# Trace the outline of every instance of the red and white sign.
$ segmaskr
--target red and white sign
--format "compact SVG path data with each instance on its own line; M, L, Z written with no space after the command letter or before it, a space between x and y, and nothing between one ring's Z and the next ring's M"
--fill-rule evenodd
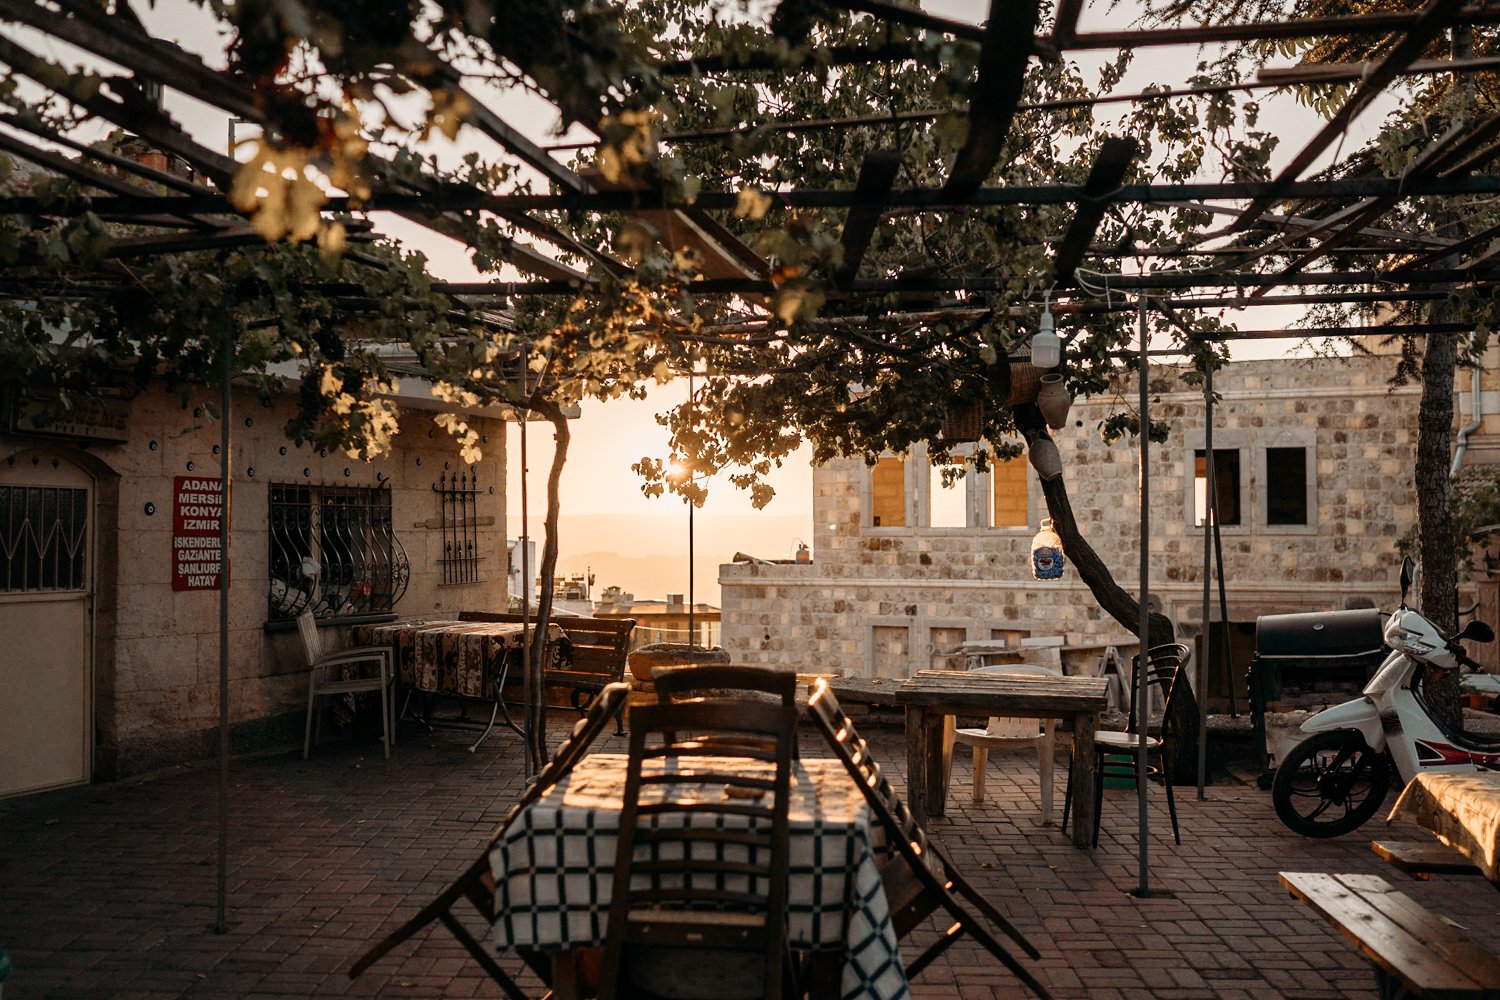
M223 514L223 487L221 477L179 476L174 483L172 554L172 587L174 591L201 590L218 590L222 562L220 556L220 533Z

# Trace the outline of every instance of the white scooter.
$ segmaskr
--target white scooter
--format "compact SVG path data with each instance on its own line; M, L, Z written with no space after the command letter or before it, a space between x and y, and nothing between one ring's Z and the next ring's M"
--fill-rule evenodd
M1419 771L1459 772L1500 767L1500 738L1447 730L1431 715L1422 697L1420 681L1426 672L1453 670L1464 664L1477 669L1460 644L1460 640L1488 642L1495 638L1491 626L1471 620L1458 635L1446 639L1427 619L1405 605L1412 578L1412 562L1403 558L1400 577L1401 601L1383 629L1385 643L1392 651L1358 698L1329 708L1308 719L1300 728L1312 735L1292 749L1278 765L1272 787L1273 799L1278 816L1289 829L1308 837L1335 837L1356 829L1382 807L1394 772L1404 787Z

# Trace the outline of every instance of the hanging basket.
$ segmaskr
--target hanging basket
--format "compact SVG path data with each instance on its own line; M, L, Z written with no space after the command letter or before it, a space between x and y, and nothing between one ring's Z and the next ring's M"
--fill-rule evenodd
M950 407L945 410L941 432L942 441L949 443L978 442L983 434L985 419L985 408L983 400L976 400L959 407Z

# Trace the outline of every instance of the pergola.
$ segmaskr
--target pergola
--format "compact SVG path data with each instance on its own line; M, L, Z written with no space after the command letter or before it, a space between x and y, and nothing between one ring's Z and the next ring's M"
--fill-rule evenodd
M1060 0L1047 24L1039 0L992 1L985 24L954 20L884 0L784 1L782 11L838 10L979 46L963 144L940 184L898 188L899 154L872 151L832 188L785 187L767 193L776 208L842 210L842 264L809 280L827 299L814 324L890 333L914 322L965 319L977 311L963 294L1006 291L1006 279L989 274L873 274L861 266L880 226L892 218L1015 206L1069 206L1070 222L1050 239L1051 272L1042 282L1059 317L1139 312L1140 414L1146 414L1147 310L1155 310L1180 326L1183 311L1325 304L1368 305L1445 301L1459 288L1486 290L1500 277L1500 225L1456 236L1382 226L1382 219L1408 199L1500 194L1500 173L1487 172L1500 149L1500 113L1465 118L1434 137L1400 176L1382 176L1343 157L1340 142L1351 122L1399 78L1438 74L1469 75L1500 68L1500 55L1475 54L1456 44L1452 58L1430 57L1438 41L1500 24L1500 5L1466 0L1431 0L1419 7L1340 16L1099 31L1079 31L1083 0ZM50 219L88 212L132 230L114 241L92 280L106 286L124 263L140 257L251 246L262 240L227 194L240 164L189 134L154 98L165 87L274 134L280 125L252 81L148 31L126 0L104 9L88 0L0 0L0 18L41 32L112 67L98 88L69 87L41 55L11 35L0 34L0 63L96 118L188 163L200 183L85 144L27 115L0 115L0 150L81 184L87 198L0 197L0 213ZM648 222L668 246L696 250L700 276L694 294L737 299L744 318L684 338L782 337L788 325L765 304L781 282L774 268L731 228L740 192L706 187L689 201L646 186L623 189L574 168L560 155L591 142L542 147L485 102L466 65L437 61L431 76L468 105L464 123L508 161L546 182L548 193L499 193L373 157L375 183L367 199L334 192L321 211L351 215L351 243L375 238L370 212L389 211L440 234L462 238L461 219L496 218L515 234L502 253L520 280L435 283L459 311L504 324L495 302L530 295L587 296L605 279L628 280L633 268L625 258L556 220L616 213ZM1141 150L1131 137L1105 140L1082 184L993 185L1016 114L1032 111L1332 83L1348 84L1347 95L1306 142L1266 180L1124 183ZM1357 36L1383 36L1371 62L1265 67L1251 81L1026 104L1023 84L1034 60L1053 61L1083 52ZM823 45L797 52L702 52L653 67L663 81L738 78L910 61L919 43L904 35L883 45ZM1153 247L1100 244L1099 229L1109 211L1129 205L1193 208L1222 223L1181 244ZM723 143L750 130L895 129L953 112L937 109L851 117L775 118L663 134L665 144ZM1445 319L1381 327L1388 335L1457 337L1469 326ZM1149 523L1142 480L1141 649L1148 648ZM920 293L934 303L872 319L866 302L873 296ZM1277 328L1190 335L1201 340L1286 336ZM1301 329L1305 336L1350 336L1368 329L1341 325ZM1024 297L999 308L1028 322L1039 303ZM17 299L49 294L44 282L0 290ZM1146 890L1145 781L1141 781L1141 879ZM387 266L355 245L345 257L360 267ZM358 288L333 282L318 291L357 298ZM515 51L502 53L524 76L534 69ZM579 124L599 136L605 123L584 117ZM1336 162L1315 174L1311 170L1332 149ZM1121 259L1150 263L1125 271ZM536 4L556 12L573 4Z

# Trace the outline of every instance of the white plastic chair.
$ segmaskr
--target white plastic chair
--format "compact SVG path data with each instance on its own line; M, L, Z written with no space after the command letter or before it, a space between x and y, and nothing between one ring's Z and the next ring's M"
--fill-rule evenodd
M394 673L394 649L390 647L360 647L324 653L316 618L310 609L299 615L297 622L309 668L309 692L303 756L307 760L313 736L317 697L379 691L380 696L382 731L385 758L389 759L390 749L394 742L394 693L391 689ZM379 670L375 676L345 678L329 669L361 663L375 663ZM319 731L322 718L317 715Z
M985 729L954 729L954 742L971 746L973 754L973 794L976 805L984 801L988 750L1037 747L1039 765L1042 825L1049 826L1053 824L1053 770L1055 739L1053 719L991 717ZM1062 672L1054 668L1032 664L998 664L973 668L970 673L1003 674L1014 676L1060 676Z

